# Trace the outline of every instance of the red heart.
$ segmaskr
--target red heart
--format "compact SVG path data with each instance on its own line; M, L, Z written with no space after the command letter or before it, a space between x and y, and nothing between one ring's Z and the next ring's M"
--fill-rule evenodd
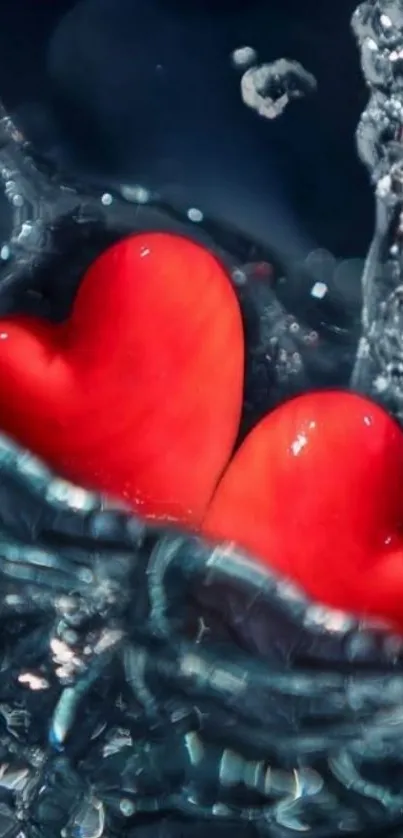
M184 238L159 232L132 236L111 247L92 264L81 283L69 320L60 327L34 319L13 318L0 321L0 413L2 430L39 455L69 479L124 499L144 516L182 520L193 524L200 520L233 447L238 428L242 398L243 368L243 335L241 318L235 294L225 271L207 250Z
M403 435L399 427L380 407L353 393L323 392L299 397L282 406L262 420L248 436L230 464L212 500L203 525L204 532L213 538L237 542L272 567L297 583L313 598L331 606L386 619L403 626Z

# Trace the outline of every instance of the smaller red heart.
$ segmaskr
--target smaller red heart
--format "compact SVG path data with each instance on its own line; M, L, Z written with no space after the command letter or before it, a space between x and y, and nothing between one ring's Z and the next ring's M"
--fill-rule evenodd
M203 526L204 533L215 539L236 542L272 568L299 584L311 597L325 604L361 615L376 617L403 626L403 434L397 424L377 405L353 393L321 392L295 398L264 418L247 437L228 468L209 507Z
M108 249L91 266L83 278L69 320L59 327L37 319L13 318L0 321L0 427L71 480L125 500L143 516L174 519L198 524L232 451L238 429L242 398L243 368L243 328L238 304L229 277L213 255L202 247L182 237L160 233L145 233L129 237Z

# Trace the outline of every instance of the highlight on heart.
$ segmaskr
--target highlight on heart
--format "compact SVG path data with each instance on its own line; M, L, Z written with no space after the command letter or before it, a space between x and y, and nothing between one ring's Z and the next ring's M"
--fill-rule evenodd
M130 233L105 249L84 271L69 316L57 324L44 317L15 314L0 319L0 429L69 480L128 506L142 518L190 528L211 539L229 541L250 551L254 558L296 582L314 599L338 608L400 622L401 505L400 496L402 397L400 366L403 362L401 335L400 241L395 225L398 178L386 175L389 147L375 142L380 82L365 59L363 66L371 95L357 132L359 153L374 182L384 184L376 193L376 229L363 276L362 332L351 380L351 390L302 393L295 399L286 393L275 408L262 414L246 435L243 431L247 365L252 351L241 308L241 293L223 262L206 246L197 244L185 235L154 231ZM364 55L370 19L358 10L353 18L353 29ZM5 136L16 154L22 139L5 115ZM391 98L398 96L393 79L381 79ZM382 114L394 134L386 96ZM378 155L369 157L366 151L372 142ZM375 26L372 36L386 46ZM394 242L385 255L384 242ZM289 67L282 80L287 89ZM385 278L395 276L393 288ZM256 318L264 316L265 302ZM17 226L11 240L18 240Z
M243 407L245 339L239 303L229 273L207 249L177 235L150 232L126 237L102 253L84 273L68 319L57 325L38 319L17 316L0 321L0 390L2 394L2 429L70 480L122 502L145 519L191 527L214 541L231 542L298 585L316 601L357 614L378 617L403 626L401 592L403 497L400 487L403 470L403 437L396 421L372 401L347 391L317 392L290 399L263 417L235 450Z
M150 232L124 238L101 254L83 275L69 318L59 326L41 319L18 316L0 320L0 378L1 428L75 483L107 493L146 517L198 525L234 447L241 415L244 354L241 314L230 280L220 263L208 250L181 236Z

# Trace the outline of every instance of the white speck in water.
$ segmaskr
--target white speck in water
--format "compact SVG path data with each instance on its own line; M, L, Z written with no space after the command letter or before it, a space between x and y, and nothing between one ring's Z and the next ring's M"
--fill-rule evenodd
M308 440L305 434L298 434L298 435L291 445L292 453L296 456L298 456L303 448L308 444Z
M203 214L199 209L191 207L187 212L187 217L193 222L201 222L203 219Z
M372 51L376 51L379 49L375 40L369 37L366 40L366 46Z
M92 506L92 496L85 490L59 478L56 478L50 482L47 490L47 494L50 500L55 501L75 509L86 509Z
M25 673L21 673L18 677L18 681L22 684L26 684L31 690L36 691L47 689L50 686L46 679L34 673L27 672Z
M15 207L19 208L23 206L24 202L24 200L22 196L18 193L12 196L12 203Z
M235 268L232 272L232 278L235 284L240 285L242 285L246 283L247 279L246 273L242 270L238 268Z
M109 206L111 205L113 201L113 197L112 196L110 193L104 193L101 198L101 201L104 206Z
M364 417L364 424L367 426L371 426L372 424L372 418L368 415Z
M1 248L0 252L0 256L1 260L6 261L10 258L10 249L8 245L3 245Z
M311 289L311 296L317 299L323 299L326 295L328 291L328 286L323 282L316 282Z
M235 67L245 68L255 62L257 57L256 51L252 47L248 46L244 46L236 49L232 52L231 57L232 62Z
M122 798L119 805L120 810L125 817L131 817L135 812L135 804L130 799Z
M379 375L375 380L374 384L375 388L378 393L384 392L388 387L388 379L384 376Z
M145 204L150 201L151 196L149 190L144 187L140 185L122 185L120 189L122 196L127 201L140 204Z
M32 232L32 224L29 222L24 222L21 227L20 234L19 232L18 239L20 241L28 237Z
M390 175L385 175L378 180L376 187L376 194L380 197L386 197L390 193L391 189L392 181ZM391 55L389 60L394 60Z
M140 252L140 254L141 258L142 258L149 255L150 253L150 249L146 247L143 247Z
M213 815L221 817L226 817L230 814L230 810L228 806L226 804L222 803L215 803L212 807L212 811Z
M390 18L385 14L380 15L380 22L384 29L390 29L392 26L392 22Z

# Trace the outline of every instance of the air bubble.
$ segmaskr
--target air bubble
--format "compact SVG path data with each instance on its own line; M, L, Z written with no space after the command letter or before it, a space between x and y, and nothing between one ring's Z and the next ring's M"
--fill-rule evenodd
M232 271L232 278L233 282L237 285L243 285L247 282L247 277L244 271L238 268L237 268Z
M204 216L203 215L203 214L199 209L195 208L190 208L187 213L187 217L193 222L197 223L202 221Z
M127 798L123 798L120 802L119 807L122 814L126 817L131 817L136 811L134 802Z
M257 60L257 56L256 52L252 47L248 46L244 46L236 49L232 52L231 57L232 62L235 67L244 68L248 67L252 64Z

